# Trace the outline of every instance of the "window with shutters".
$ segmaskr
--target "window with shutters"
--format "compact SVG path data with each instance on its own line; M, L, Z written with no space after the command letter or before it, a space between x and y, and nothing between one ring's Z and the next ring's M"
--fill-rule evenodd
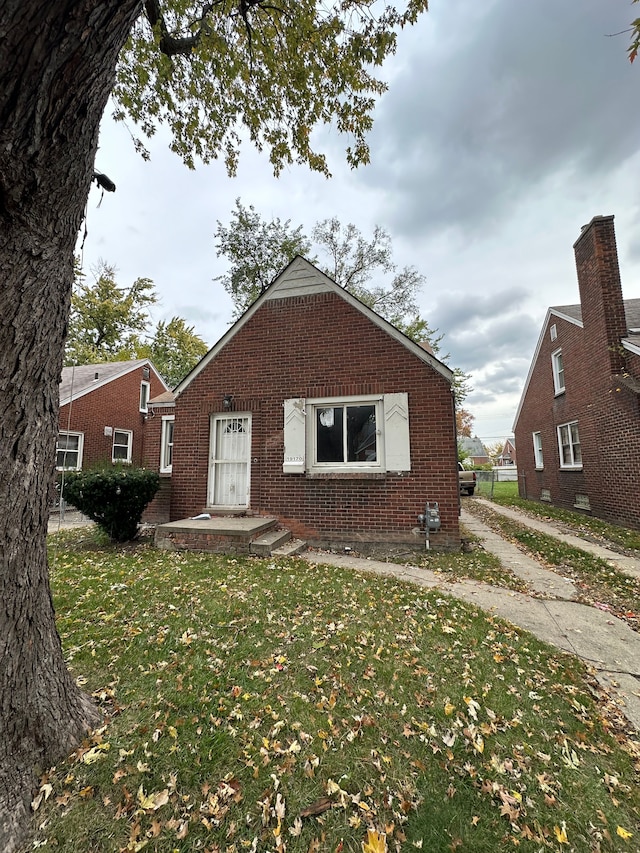
M284 401L284 425L285 449L283 468L284 473L360 473L410 470L410 459L407 393L364 397L308 399L298 398Z

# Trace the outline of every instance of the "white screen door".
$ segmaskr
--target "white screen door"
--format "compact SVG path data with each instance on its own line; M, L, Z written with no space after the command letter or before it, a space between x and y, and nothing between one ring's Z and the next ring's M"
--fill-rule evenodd
M212 506L247 507L249 503L249 469L251 446L251 421L249 415L213 415L211 421L210 456L209 467L208 504Z

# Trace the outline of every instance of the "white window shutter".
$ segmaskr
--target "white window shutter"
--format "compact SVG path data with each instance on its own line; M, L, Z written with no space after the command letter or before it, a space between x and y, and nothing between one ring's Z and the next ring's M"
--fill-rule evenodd
M384 428L385 466L387 471L407 471L411 470L410 457L410 443L408 397L408 393L396 393L394 394L385 394L383 398L384 412Z
M283 473L305 473L305 467L306 431L305 398L292 398L284 401L284 450Z

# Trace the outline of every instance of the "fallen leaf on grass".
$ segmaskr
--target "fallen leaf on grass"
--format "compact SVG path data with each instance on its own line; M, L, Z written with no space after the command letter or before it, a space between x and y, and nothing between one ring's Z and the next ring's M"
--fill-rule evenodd
M169 794L168 789L148 795L145 794L143 786L141 784L137 793L137 799L142 809L155 811L165 805L169 802Z
M633 837L633 833L629 831L618 825L616 831L617 835L626 840Z
M386 841L386 836L382 833L377 832L376 830L368 829L367 832L367 839L362 842L362 853L387 853L388 848Z
M331 799L327 797L323 797L304 809L300 813L300 817L306 817L315 816L323 813L332 808L333 803Z

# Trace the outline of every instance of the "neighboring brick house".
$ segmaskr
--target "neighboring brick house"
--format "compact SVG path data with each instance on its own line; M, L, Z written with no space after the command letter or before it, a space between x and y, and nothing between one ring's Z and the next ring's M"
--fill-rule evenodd
M623 300L618 263L613 217L595 217L583 230L574 246L581 304L549 308L516 415L515 436L518 449L519 490L521 496L581 510L623 526L640 527L640 502L637 497L640 476L640 299Z
M497 466L502 467L509 467L517 465L517 460L515 444L515 440L510 438L506 438L503 444L502 450L497 459Z
M476 436L472 437L468 436L458 436L458 443L465 455L464 465L478 466L491 464L491 460L488 455L481 439Z
M271 515L309 543L422 543L424 534L417 535L417 518L428 501L438 501L443 528L432 540L432 547L459 548L459 504L452 374L447 367L299 256L291 263L175 389L176 397L171 517L178 520L202 512Z
M57 470L80 470L105 462L142 464L144 455L149 459L155 456L154 468L158 468L160 456L160 444L153 450L147 438L147 450L144 449L145 427L149 412L150 400L168 390L166 385L149 360L139 359L128 361L86 365L63 368L60 389L59 429L56 464Z

